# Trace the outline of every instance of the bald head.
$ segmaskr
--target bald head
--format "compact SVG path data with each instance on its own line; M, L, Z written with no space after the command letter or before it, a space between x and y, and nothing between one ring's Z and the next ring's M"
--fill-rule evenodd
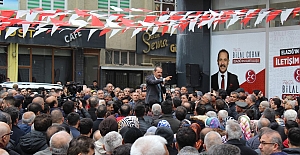
M52 123L56 123L61 124L63 123L63 115L61 111L62 110L57 109L55 111L54 109L51 113L51 115Z
M3 149L0 148L0 155L9 155L7 151Z
M59 154L57 153L63 154L67 154L67 149L68 151L70 140L71 142L72 138L66 131L60 131L56 133L51 137L50 142L50 150L52 150L52 154Z
M222 144L222 139L219 133L218 133L214 131L211 131L207 133L204 139L205 150L206 148L207 152L211 146L218 144Z
M51 107L49 108L58 107L58 102L55 96L49 96L45 101L45 103L49 105Z
M213 129L211 128L203 128L200 133L200 138L203 142L204 140L204 138L208 132L213 131Z
M98 130L96 130L93 135L93 139L96 141L100 139L102 137L100 131Z
M9 125L3 122L0 122L0 136L2 136L10 132L10 128Z
M32 103L37 103L41 105L42 106L42 110L44 110L44 103L45 103L43 98L41 97L35 97L32 101Z
M0 135L1 139L0 142L0 146L1 148L5 148L9 142L10 138L10 134L11 130L9 125L3 122L0 122Z
M32 125L32 124L34 120L36 115L31 111L27 111L29 112L25 112L22 117L22 122L23 124Z

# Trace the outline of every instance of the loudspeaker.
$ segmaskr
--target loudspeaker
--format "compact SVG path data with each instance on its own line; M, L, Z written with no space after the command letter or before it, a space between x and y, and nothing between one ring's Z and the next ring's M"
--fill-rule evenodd
M186 80L187 86L194 87L199 87L201 83L201 77L199 64L186 64Z
M162 67L163 71L162 75L163 77L172 76L171 80L169 82L168 80L166 84L172 85L177 84L177 80L176 67L176 63L162 63Z

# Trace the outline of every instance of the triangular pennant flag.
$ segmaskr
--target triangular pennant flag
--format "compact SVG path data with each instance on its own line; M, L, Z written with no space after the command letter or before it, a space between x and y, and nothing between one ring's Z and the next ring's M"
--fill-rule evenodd
M152 35L156 33L158 31L159 27L153 27L152 31Z
M30 24L22 24L23 36L24 39L26 35L29 28Z
M99 36L103 36L104 35L112 29L104 29L102 30L101 31L99 35Z
M113 29L109 38L113 37L114 35L118 33L121 29Z
M5 35L5 39L9 38L7 37L9 36L13 33L19 28L17 27L9 27Z
M92 16L92 21L91 25L93 26L97 26L104 27L104 25L99 19L99 18L93 15Z
M1 12L1 16L8 17L9 18L13 16L15 12L14 10L2 10Z
M35 32L33 36L33 38L43 32L47 31L49 29L47 28L39 28L38 31Z
M164 26L162 31L162 35L163 37L164 33L168 31L169 27L168 26Z
M286 9L284 12L283 10L280 17L281 21L282 26L284 21L285 22L289 16L293 11L295 9L291 8L293 9Z
M89 41L91 37L98 29L90 29L89 36L88 35L88 40L86 41Z
M272 20L276 18L276 16L280 14L282 11L283 10L276 10L274 11L269 13L269 14L266 21L267 23Z
M59 28L59 26L53 25L51 33L51 37L53 35L55 31Z
M265 11L262 11L259 13L257 18L254 24L255 28L256 26L256 25L260 24L262 22L263 18L266 18L264 17L270 13L270 11L263 10Z
M136 28L133 32L131 38L132 38L142 30L142 28Z

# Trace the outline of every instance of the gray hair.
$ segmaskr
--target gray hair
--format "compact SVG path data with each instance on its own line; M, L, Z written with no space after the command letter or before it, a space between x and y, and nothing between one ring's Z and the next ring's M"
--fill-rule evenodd
M107 152L111 152L117 147L121 145L122 145L122 137L119 133L115 131L112 131L108 133L104 136L104 143L103 143L105 147L105 149Z
M209 155L240 155L241 153L241 151L237 146L229 144L219 144L212 146L210 150L208 152Z
M297 112L295 110L291 109L287 110L284 112L284 117L286 120L287 121L291 120L292 121L296 121L297 116Z
M253 94L249 94L251 101L251 102L255 102L256 100L256 96Z
M99 105L99 101L98 97L94 96L90 97L89 100L90 106L94 108L98 106L96 105Z
M211 94L210 93L206 93L204 94L209 101L210 103L211 101Z
M55 154L66 155L69 147L69 144L72 139L71 135L69 134L65 131L60 131L52 135L51 139L50 137L50 142L49 142L52 154Z
M225 110L220 110L218 113L218 115L221 119L222 117L222 120L225 120L228 116L228 112Z
M152 106L152 110L153 114L157 116L161 114L162 111L161 106L162 105L157 104L153 104Z
M270 107L270 103L267 101L262 101L260 104L261 106L265 108L269 108Z
M217 119L217 115L216 112L212 111L208 111L206 114L206 116L211 117L216 117Z
M288 102L292 107L294 109L296 104L296 100L287 100L287 104Z
M160 136L156 135L146 135L148 136L141 137L136 140L133 144L131 148L130 155L165 155L166 153L165 146L167 143L166 139ZM149 145L150 144L152 145Z
M31 114L29 118L24 118L24 115L27 115L25 114L29 112L25 112L22 116L22 123L24 124L28 124L26 125L32 124L36 116L33 112L30 112Z
M258 132L261 128L265 127L269 127L270 125L270 121L266 118L260 118L257 122L257 128Z
M212 131L208 132L205 136L204 141L204 143L206 147L206 151L208 151L211 147L212 146L218 144L222 144L222 139L219 133L218 133L214 131Z
M266 134L268 137L272 137L271 139L271 143L277 143L279 147L279 148L277 149L281 151L283 148L282 140L280 135L277 131L273 130L267 130L263 132L262 135L262 136Z
M236 139L240 139L240 138L242 134L242 130L239 124L235 122L232 120L228 120L226 126L227 140Z
M234 95L232 94L237 95L237 98L239 98L239 93L234 91L229 94Z
M194 147L190 146L186 146L182 148L178 153L178 155L199 155L199 154L198 150Z

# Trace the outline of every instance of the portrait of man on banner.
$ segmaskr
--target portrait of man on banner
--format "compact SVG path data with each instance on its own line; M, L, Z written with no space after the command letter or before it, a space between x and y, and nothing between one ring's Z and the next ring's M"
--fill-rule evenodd
M227 50L223 49L219 51L217 59L217 63L219 68L219 71L211 76L211 88L214 90L222 89L226 90L227 94L230 94L230 92L234 91L240 87L239 85L238 76L232 73L227 70L229 63L229 54Z

